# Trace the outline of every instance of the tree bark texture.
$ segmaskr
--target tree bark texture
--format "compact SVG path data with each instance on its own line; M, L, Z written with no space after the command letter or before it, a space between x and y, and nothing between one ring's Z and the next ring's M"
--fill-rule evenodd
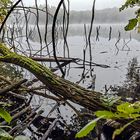
M73 102L89 109L93 111L99 110L103 110L107 109L108 111L108 107L104 106L100 98L101 97L101 93L95 91L91 91L84 88L74 83L64 79L51 72L49 68L45 67L33 60L29 58L15 53L10 50L6 45L1 43L0 46L0 55L1 53L0 60L2 62L11 63L17 65L26 69L36 76L45 86L46 84L47 89L55 95L59 96L62 100L69 100Z

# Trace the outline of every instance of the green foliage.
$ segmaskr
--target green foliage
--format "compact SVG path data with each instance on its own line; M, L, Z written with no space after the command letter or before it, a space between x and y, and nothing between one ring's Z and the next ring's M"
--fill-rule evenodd
M0 140L31 140L29 137L21 135L17 136L14 138L8 133L4 130L0 128Z
M140 18L140 9L139 9L135 12L136 16L136 17L132 19L130 19L128 24L125 28L126 32L127 31L133 30L138 24L140 24L139 20ZM123 7L120 8L120 11L124 10L124 9L129 7L140 6L140 0L126 0L125 4L121 6Z
M126 0L125 4L121 6L123 7L120 8L120 11L125 9L126 8L130 7L139 6L140 4L140 0Z
M0 106L0 117L4 119L6 122L11 123L9 122L13 119L12 118L8 112L2 108Z
M132 85L137 84L135 83L139 83L139 73L138 69L135 68L138 67L138 61L136 57L134 58L130 61L129 61L128 65L127 72L126 76L127 80L126 82L131 84Z
M8 106L12 106L9 104L4 102L0 102L0 108L2 106L3 107Z
M127 102L122 104L121 104L117 106L117 110L116 112L106 111L96 111L95 114L97 117L105 116L102 118L107 119L115 119L113 120L118 119L138 119L136 118L140 117L139 111L140 113L140 107L137 106L137 108L135 104L132 104Z
M30 138L26 136L21 135L17 136L14 138L8 133L4 130L0 128L0 140L30 140Z
M137 18L133 18L135 19L130 19L128 24L129 25L125 26L125 30L128 31L132 30L137 26L138 20Z
M118 96L117 96L113 94L114 95L106 94L108 95L104 95L100 97L101 102L102 100L103 105L108 106L114 106L112 105L117 102L122 98Z
M107 119L111 119L115 117L115 114L110 111L96 111L95 114L97 117L105 116L102 118Z
M118 119L123 119L121 118L126 119L138 119L136 118L140 117L140 113L139 115L140 111L139 102L137 102L133 104L126 102L117 106L117 110L116 112L106 111L96 111L95 114L98 118L99 117L105 116L102 118L107 119L115 119L113 120Z
M117 134L118 135L129 125L133 122L137 120L140 116L140 102L136 102L132 104L127 102L124 103L119 105L118 104L116 112L106 111L107 110L101 111L97 111L96 110L95 115L98 117L92 121L79 131L76 135L77 138L80 138L85 136L91 132L89 131L91 131L96 127L97 121L99 121L101 119L110 119L114 120L123 119L131 119L133 120L122 127L118 129L115 130L113 134L113 140Z
M133 122L135 121L132 121L126 124L122 127L118 129L115 130L113 134L112 139L114 140L116 136L121 134L127 126L128 126Z
M117 106L117 111L122 113L131 114L129 113L134 113L134 109L132 105L130 103L126 102L127 103L124 103L120 105Z
M11 4L11 0L0 0L0 25L2 23L4 19L7 14L8 11L7 10L8 5Z
M10 123L12 119L11 115L2 107L9 106L9 104L2 102L0 102L0 117L4 119L6 122ZM1 128L12 128L9 126L4 126L0 125L0 140L13 140L13 137L10 135L4 130Z
M126 75L126 79L123 84L123 85L115 87L114 86L113 93L119 96L121 96L121 100L123 101L127 101L131 102L135 101L140 100L139 88L140 78L140 71L139 67L138 69L139 65L138 61L136 57L133 58L133 59L129 61Z
M0 128L0 140L13 140L13 137L10 135L4 130Z
M104 117L102 116L100 117L95 119L89 123L84 127L76 134L76 138L80 138L86 136L88 135L86 134L88 134L95 128L97 121L98 121L102 118Z

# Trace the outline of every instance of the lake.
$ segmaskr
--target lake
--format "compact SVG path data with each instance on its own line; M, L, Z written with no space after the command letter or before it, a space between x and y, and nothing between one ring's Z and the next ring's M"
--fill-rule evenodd
M129 32L125 32L124 29L125 24L100 24L95 24L93 30L91 38L92 56L92 61L98 64L104 64L109 66L109 68L105 68L94 66L94 71L92 73L96 75L95 86L95 90L98 91L104 92L105 84L107 87L117 85L122 85L125 79L125 76L127 72L128 63L132 58L136 57L140 63L140 40L139 35L136 30ZM69 31L67 39L69 50L70 57L83 59L83 50L86 46L84 32L84 25L80 24L73 24L69 26ZM75 82L80 81L83 72L83 68L79 68L82 66L72 63L66 67L66 76L65 78L71 81ZM34 96L32 103L35 106L41 103L42 105L41 107L44 111L44 115L47 116L49 111L55 106L55 102L50 101L52 100L41 98L43 97ZM30 28L32 31L31 39L29 42L32 51L32 55L36 52L38 56L41 53L37 53L41 46L40 47L38 32L36 26L31 25ZM70 124L70 119L74 112L70 107L62 105L60 108L61 114L66 121ZM63 57L64 50L63 47L63 42L61 28L60 28L59 32L60 38L59 36L56 49L57 55ZM87 88L91 83L92 78L90 77L89 66L86 66L85 72L87 77L79 83L83 87ZM25 37L21 38L18 38L24 47L25 48L19 48L27 54L29 54L29 48ZM47 45L43 42L42 45L43 50L41 55L48 56L47 50L45 46ZM47 38L48 44L51 39L51 25L48 28L49 34L48 32ZM40 31L43 39L45 28L43 25L40 25ZM52 117L57 116L58 112L56 110L48 116ZM86 54L86 60L89 61L89 50L87 47ZM26 72L26 78L31 78L34 76ZM98 39L96 41L97 29L99 29L98 33L99 33ZM49 51L52 52L52 43L49 46ZM51 66L55 68L56 64L54 63L52 63ZM50 63L42 63L45 65L50 66L50 65ZM59 75L61 71L54 72ZM80 109L80 106L76 105L76 108ZM110 30L111 28L111 36L109 36ZM84 63L81 60L80 64ZM89 28L87 24L87 30ZM25 32L22 33L25 34Z
M93 26L93 30L91 38L92 56L92 61L98 64L104 64L110 66L110 68L108 68L94 67L94 74L96 74L96 83L95 90L100 91L102 91L105 85L109 86L110 85L122 85L125 79L125 74L127 73L127 69L128 63L132 58L136 57L139 62L140 58L139 51L140 51L139 40L140 40L139 35L136 30L129 32L124 31L124 26L127 24L96 24L94 25ZM82 24L74 24L70 25L67 39L69 48L69 51L70 57L75 58L79 58L83 59L83 49L84 49L86 45L85 40L84 29L84 25ZM79 66L75 64L70 64L70 69L68 66L67 69L68 72L66 78L67 79L74 82L80 80L83 70L82 68L76 68ZM40 48L39 37L38 38L37 28L34 26L29 26L32 30L34 28L33 34L34 40L29 42L35 54ZM61 36L58 38L57 47L57 56L59 56L63 57L63 43L61 29L62 28L58 27L60 29L58 33ZM91 84L91 78L86 78L83 84L83 81L79 84L83 86L86 87ZM43 25L40 25L40 31L43 38L45 28ZM86 54L86 60L89 61L89 54L88 49L87 47ZM43 51L43 55L47 55L47 50L46 47ZM51 39L51 34L48 34L48 43ZM52 44L49 45L49 50L52 51ZM86 25L87 29L87 34L89 29L89 25ZM86 73L89 69L89 66L86 66ZM49 26L48 29L49 33L51 30L51 26ZM97 29L99 34L98 39L97 38ZM25 40L23 38L23 42L26 46ZM53 62L52 66L56 66ZM109 36L110 32L111 29L111 36ZM44 42L43 44L43 48L45 46ZM58 70L56 73L60 74L59 73ZM89 73L87 76L88 77Z

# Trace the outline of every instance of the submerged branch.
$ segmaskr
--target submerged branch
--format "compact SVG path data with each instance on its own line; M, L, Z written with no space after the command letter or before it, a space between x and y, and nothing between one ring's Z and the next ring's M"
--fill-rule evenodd
M73 102L83 106L90 109L91 110L95 111L101 109L99 110L108 109L102 103L102 102L100 99L101 93L93 91L88 90L76 84L62 78L56 75L47 68L38 63L31 59L27 57L23 56L20 55L10 51L4 44L0 44L0 53L4 54L2 55L5 55L0 57L0 61L17 65L24 68L28 70L36 76L47 88L50 91L55 95L57 95L64 98L65 100L69 100Z

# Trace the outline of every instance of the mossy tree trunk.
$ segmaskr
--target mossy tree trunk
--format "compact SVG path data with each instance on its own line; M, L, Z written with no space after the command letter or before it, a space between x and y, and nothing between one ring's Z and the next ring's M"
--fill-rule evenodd
M4 44L0 43L0 61L17 65L26 69L36 76L45 86L46 84L46 88L55 95L60 97L62 101L63 100L69 100L84 107L89 109L94 112L94 111L101 110L110 110L115 111L116 109L115 105L111 107L108 107L104 105L101 99L102 94L98 92L88 90L76 84L62 78L58 76L52 72L46 67L45 67L33 60L29 58L15 53L9 50L7 46ZM132 125L133 128L137 130L140 130L139 123L139 121L138 121ZM118 120L119 122L124 124L128 122L124 120L123 122Z
M73 102L89 109L93 111L100 110L109 109L103 105L101 100L100 99L101 93L93 91L90 91L76 84L62 78L58 76L52 72L46 67L45 67L33 60L29 58L15 53L8 49L8 47L4 44L1 43L0 46L0 51L1 55L0 57L0 61L17 65L26 69L36 76L42 83L46 85L47 89L54 94L58 96L63 100L69 100Z

